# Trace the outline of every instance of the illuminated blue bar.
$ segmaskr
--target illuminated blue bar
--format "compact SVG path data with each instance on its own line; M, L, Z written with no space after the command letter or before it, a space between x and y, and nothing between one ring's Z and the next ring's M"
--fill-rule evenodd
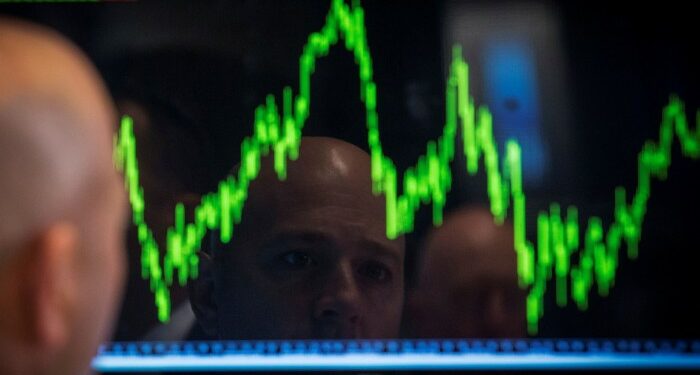
M700 369L700 356L664 354L648 355L643 354L605 355L567 354L563 355L545 354L499 354L459 353L455 354L415 353L387 354L369 353L323 354L244 355L201 356L183 355L170 355L146 357L142 356L113 356L105 355L97 356L93 362L93 369L100 372L163 371L325 371L364 370L368 371L395 370L543 370L656 369Z
M93 369L100 372L225 371L370 371L395 370L647 370L700 370L700 342L644 340L410 340L329 341L293 341L162 343L125 343L103 348L93 361Z
M547 165L547 157L544 143L541 134L540 95L538 85L537 65L531 43L515 38L510 39L497 39L489 41L484 48L483 58L484 72L485 95L488 106L494 117L494 130L496 139L500 145L504 145L507 139L515 138L526 152L522 154L523 182L527 185L541 185Z

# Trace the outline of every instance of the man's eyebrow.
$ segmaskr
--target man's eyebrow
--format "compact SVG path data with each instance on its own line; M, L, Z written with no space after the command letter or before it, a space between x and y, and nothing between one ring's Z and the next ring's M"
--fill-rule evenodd
M327 242L331 242L332 240L328 235L322 232L313 230L303 229L292 229L290 230L282 230L274 234L271 239L268 243L288 241L299 241L312 243Z
M377 253L380 257L387 258L396 263L396 265L401 265L403 262L400 252L395 250L394 248L380 241L374 239L368 238L362 239L360 245L364 248L369 250L374 253Z
M257 252L257 257L261 257L263 259L284 246L315 246L319 245L323 246L332 242L332 239L326 234L319 231L306 229L281 229L273 231L273 232L269 239L263 240L260 244L258 249L262 251Z
M265 244L278 244L287 241L297 241L307 243L333 243L334 239L324 232L311 229L292 229L284 230L284 229L272 235L272 238ZM389 260L400 266L403 262L400 251L398 251L393 247L378 240L370 238L365 238L359 241L359 245L369 253Z

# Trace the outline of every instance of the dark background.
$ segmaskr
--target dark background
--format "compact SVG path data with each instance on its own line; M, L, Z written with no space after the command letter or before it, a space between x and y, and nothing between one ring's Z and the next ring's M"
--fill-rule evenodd
M155 122L179 125L181 136L162 140L163 164L174 166L183 191L209 192L238 160L240 140L252 132L253 110L270 92L280 97L284 85L297 89L299 55L308 35L322 26L330 2L326 1L160 1L84 4L1 4L0 12L46 24L77 43L99 68L116 98L132 97L162 107L163 118ZM579 1L561 3L545 2L559 16L568 83L572 164L567 170L549 170L545 185L528 191L529 228L534 228L534 215L554 201L579 206L580 217L601 216L606 224L612 219L614 186L622 185L631 190L636 185L637 155L646 139L657 139L661 112L672 92L684 99L690 123L694 123L696 109L700 107L700 63L695 13L678 1L629 7ZM700 337L699 263L700 162L683 158L676 142L668 181L653 183L638 259L632 262L622 255L615 284L609 297L591 296L589 311L581 312L573 307L557 308L552 294L547 294L545 318L540 323L542 337ZM374 62L382 145L401 171L414 164L428 141L440 135L444 118L444 85L446 70L442 23L447 7L442 1L364 1L368 40ZM319 61L312 82L312 110L303 134L335 136L367 149L363 107L360 102L357 70L348 51L336 47L326 59ZM155 317L155 308L140 302L147 293L147 281L131 281L124 304L125 309L138 309L146 317ZM448 210L464 203L485 204L485 181L481 173L468 183L484 186L482 196L455 185L448 201ZM121 320L117 339L136 339L138 323ZM421 226L408 240L411 256L429 220L426 209L418 219ZM541 110L547 115L547 101L543 101ZM558 141L543 135L550 145ZM413 258L409 256L407 270L411 270Z

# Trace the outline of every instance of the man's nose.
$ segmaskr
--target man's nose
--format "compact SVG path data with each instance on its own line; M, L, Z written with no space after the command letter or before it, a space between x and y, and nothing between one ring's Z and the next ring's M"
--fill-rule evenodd
M321 293L314 306L314 318L325 323L352 324L356 324L360 316L360 302L361 296L355 273L353 267L349 264L340 264L332 270L322 282Z

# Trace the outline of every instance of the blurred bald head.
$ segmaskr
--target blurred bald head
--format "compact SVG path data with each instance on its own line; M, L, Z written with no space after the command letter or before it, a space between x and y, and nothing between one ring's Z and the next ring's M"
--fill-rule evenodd
M234 229L233 240L214 251L214 265L209 267L205 258L193 303L199 322L211 335L229 339L336 338L380 338L397 337L403 304L403 270L404 248L403 238L389 240L386 236L385 197L372 194L369 154L355 146L337 139L305 137L302 141L298 160L289 162L286 180L280 181L272 167L272 157L263 160L259 177L251 183L243 212L241 224Z
M47 220L74 205L85 185L105 174L103 170L110 156L110 127L114 122L114 114L106 92L92 66L76 48L54 33L19 21L0 18L0 163L0 174L13 177L0 179L0 223L0 246L6 249L28 232L46 224Z
M125 203L118 176L111 164L111 134L115 120L115 114L104 85L87 58L72 44L54 32L22 21L0 18L0 176L0 298L0 373L40 373L53 372L71 373L84 370L99 341L105 337L121 283L123 262L120 245Z
M524 305L525 293L518 288L516 256L513 245L513 229L509 222L497 225L488 209L471 207L461 209L448 215L443 224L428 234L421 248L420 264L417 277L417 287L410 299L409 317L415 335L423 337L524 337Z
M73 45L55 32L21 21L0 17L0 46L3 52L3 58L0 62L3 89L0 93L0 104L24 95L46 97L61 101L64 106L87 123L92 124L98 123L107 126L114 121L114 112L103 84L96 71L87 58ZM97 126L89 125L96 130Z

